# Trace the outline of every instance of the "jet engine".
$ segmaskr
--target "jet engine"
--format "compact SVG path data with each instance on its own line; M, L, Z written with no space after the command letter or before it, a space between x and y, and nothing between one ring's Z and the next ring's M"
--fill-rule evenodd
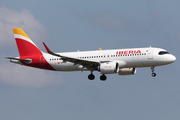
M99 72L100 70L101 74L111 74L119 72L119 64L116 62L108 62L104 63L101 63L99 67Z
M123 68L118 70L120 71L118 72L120 76L121 75L134 75L136 72L136 68Z

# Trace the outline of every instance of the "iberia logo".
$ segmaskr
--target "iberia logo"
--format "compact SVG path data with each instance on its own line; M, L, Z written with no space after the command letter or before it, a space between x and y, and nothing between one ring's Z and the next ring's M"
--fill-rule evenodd
M111 66L104 66L104 68L111 68Z
M127 50L125 51L118 51L117 50L116 55L129 54L137 54L142 52L139 50Z

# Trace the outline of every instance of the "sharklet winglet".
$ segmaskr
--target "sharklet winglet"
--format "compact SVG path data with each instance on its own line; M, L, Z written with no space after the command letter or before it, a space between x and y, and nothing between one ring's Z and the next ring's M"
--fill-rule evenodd
M47 52L50 53L51 52L49 48L48 48L44 42L43 43L43 44Z
M61 57L60 55L55 53L50 50L44 42L43 43L43 44L47 52L52 55L56 56Z

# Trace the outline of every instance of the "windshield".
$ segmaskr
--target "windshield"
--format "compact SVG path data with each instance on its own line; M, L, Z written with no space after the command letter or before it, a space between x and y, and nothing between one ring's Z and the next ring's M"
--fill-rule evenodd
M169 54L167 51L161 51L160 50L159 55Z

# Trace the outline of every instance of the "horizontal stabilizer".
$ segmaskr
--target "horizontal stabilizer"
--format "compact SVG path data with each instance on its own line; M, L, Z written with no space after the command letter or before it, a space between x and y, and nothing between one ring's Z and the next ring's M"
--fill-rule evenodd
M27 59L22 59L10 57L4 57L7 59L18 60L23 62L27 62L29 63L33 60Z

